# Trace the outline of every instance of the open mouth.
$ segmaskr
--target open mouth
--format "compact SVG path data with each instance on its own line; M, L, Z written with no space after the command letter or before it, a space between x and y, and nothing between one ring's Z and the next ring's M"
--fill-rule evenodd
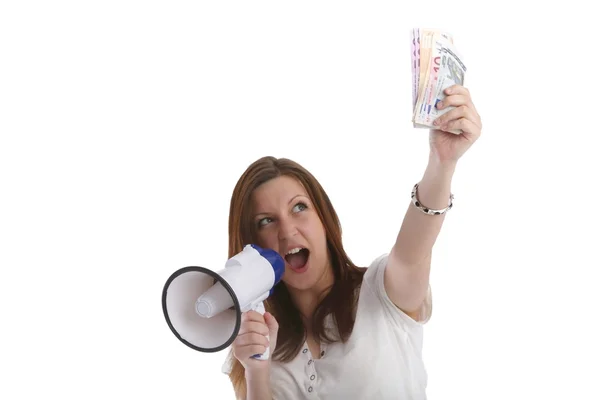
M298 248L290 250L285 256L285 259L291 267L291 268L295 270L299 270L305 267L308 260L309 254L309 250L305 248Z

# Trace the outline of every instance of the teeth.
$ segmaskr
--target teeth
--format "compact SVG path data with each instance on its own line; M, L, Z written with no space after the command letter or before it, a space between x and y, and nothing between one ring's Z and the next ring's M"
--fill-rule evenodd
M292 249L286 253L286 255L298 253L298 252L303 249L300 247Z

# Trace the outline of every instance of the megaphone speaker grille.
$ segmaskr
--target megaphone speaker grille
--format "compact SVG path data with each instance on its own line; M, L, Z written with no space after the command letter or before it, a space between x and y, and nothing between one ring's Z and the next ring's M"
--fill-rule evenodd
M236 339L241 323L241 315L240 304L234 291L225 279L215 272L203 267L190 266L178 270L169 277L164 286L162 297L162 306L164 316L170 329L179 340L192 349L203 352L215 352L225 349ZM228 308L209 318L200 316L196 309L196 302L200 296L217 283L224 290L221 297L227 302Z

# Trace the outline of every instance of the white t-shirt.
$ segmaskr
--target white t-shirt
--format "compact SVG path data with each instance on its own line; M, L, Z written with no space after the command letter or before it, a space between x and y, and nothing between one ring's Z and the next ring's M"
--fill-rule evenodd
M430 319L432 306L431 287L422 306L418 323L394 305L385 292L384 283L384 272L388 254L384 254L373 261L364 275L353 332L346 343L321 344L321 358L314 360L306 343L296 357L288 363L272 362L271 379L273 400L299 400L303 399L326 400L348 399L407 400L426 400L427 373L422 359L423 325ZM327 319L328 327L333 330L332 319ZM223 372L228 373L228 361L225 362Z

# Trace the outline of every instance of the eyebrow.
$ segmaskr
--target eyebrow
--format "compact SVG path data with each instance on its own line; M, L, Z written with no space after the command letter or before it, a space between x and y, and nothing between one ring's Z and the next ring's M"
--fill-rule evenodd
M288 205L295 199L298 197L306 197L306 196L302 194L298 194L296 195L289 200Z
M306 198L307 196L303 194L298 194L294 196L288 201L288 205L293 202L296 198L300 197L304 197ZM257 218L259 216L264 215L269 213L262 212L260 213L255 214L253 218Z

